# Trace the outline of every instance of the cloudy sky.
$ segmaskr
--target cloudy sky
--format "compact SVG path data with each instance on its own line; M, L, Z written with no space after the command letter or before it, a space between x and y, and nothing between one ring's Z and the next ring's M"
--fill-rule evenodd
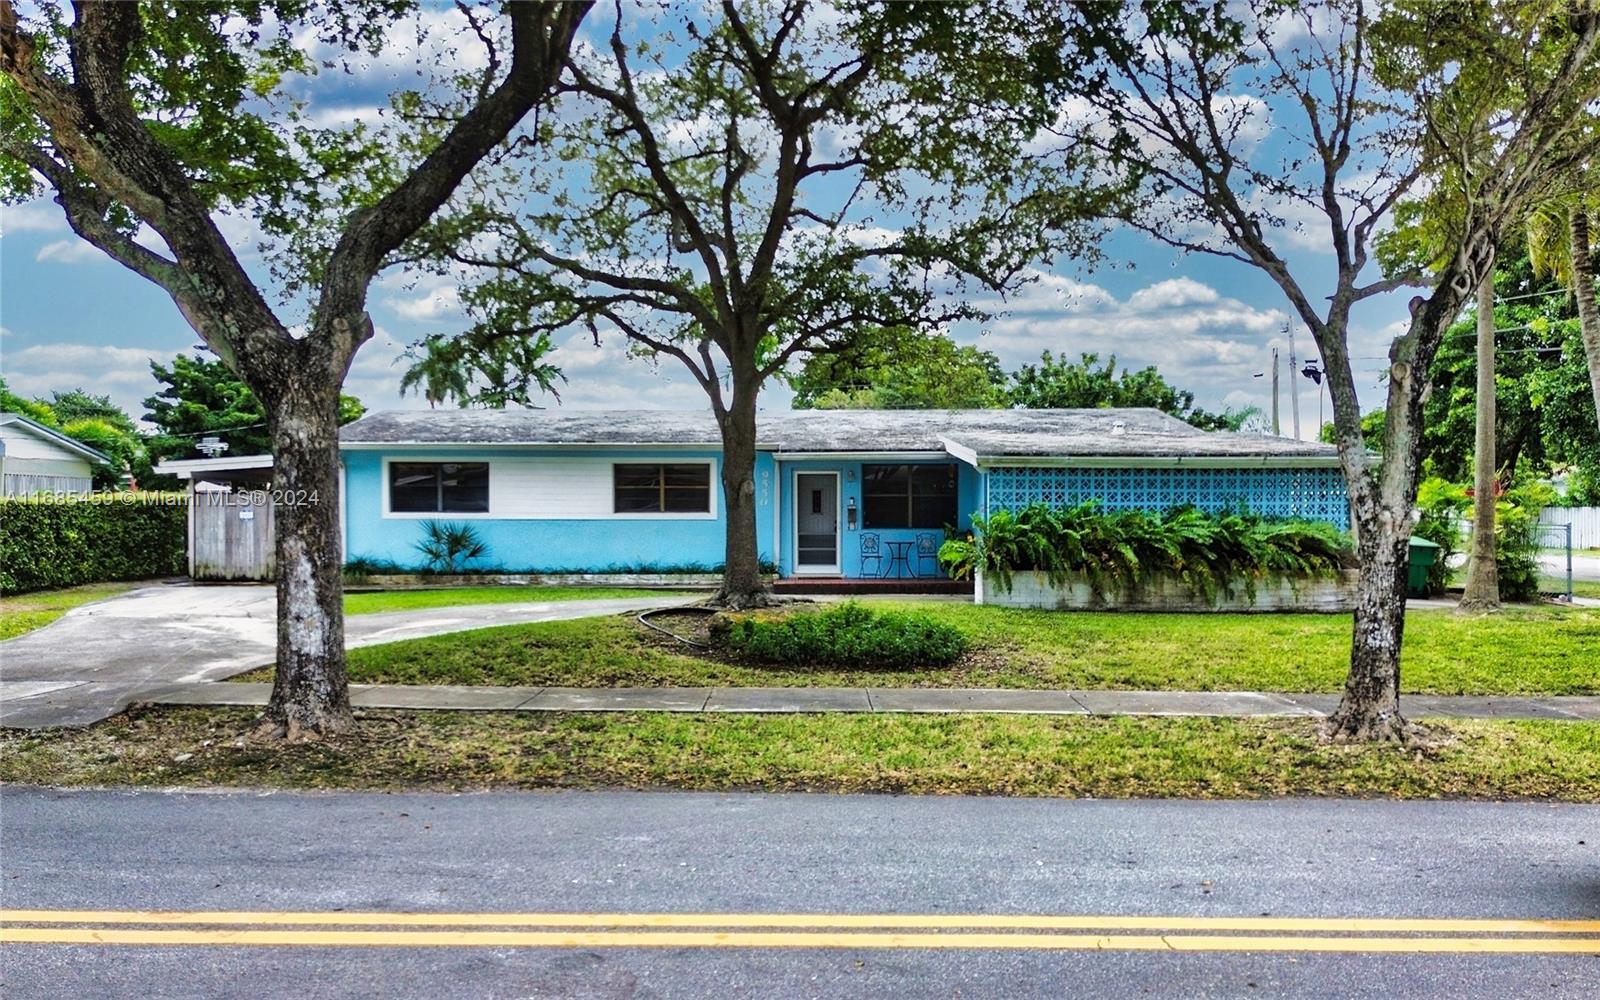
M1053 261L987 325L954 331L956 338L994 351L1008 368L1037 359L1041 351L1114 353L1124 366L1156 365L1174 384L1193 390L1206 408L1268 403L1268 380L1251 377L1268 366L1273 346L1289 351L1281 329L1290 318L1282 294L1261 274L1240 263L1201 256L1185 256L1134 233L1119 233L1107 239L1105 265L1090 273L1071 260ZM72 236L54 202L43 199L0 209L0 364L13 390L34 396L72 387L107 394L138 418L144 398L157 388L148 366L199 344L166 295ZM431 332L461 330L464 320L451 283L442 279L409 280L393 274L379 279L369 301L378 335L358 354L346 388L374 408L426 407L426 402L398 395L399 356L404 346ZM586 333L576 332L562 340L553 359L569 379L555 405L573 408L697 408L706 404L700 389L672 358L658 364L628 356L621 336L606 337L597 348ZM325 72L307 87L306 98L331 116L353 115L433 58L426 39L379 60L348 65L349 72ZM1352 338L1364 411L1382 404L1378 379L1386 346L1405 313L1406 292L1365 303ZM1330 289L1334 261L1312 227L1279 229L1279 248L1315 295ZM1300 378L1303 437L1316 434L1318 388ZM249 224L229 219L223 227L246 262L255 262ZM439 10L418 26L424 38L447 36L451 12ZM777 387L766 392L764 408L786 408L787 394ZM1268 116L1257 124L1261 142L1285 128ZM1301 355L1316 355L1304 332L1297 339ZM1285 394L1282 417L1288 433L1289 405Z

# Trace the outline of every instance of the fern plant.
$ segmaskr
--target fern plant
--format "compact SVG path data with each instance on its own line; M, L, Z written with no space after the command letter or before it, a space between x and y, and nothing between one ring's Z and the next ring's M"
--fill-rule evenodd
M475 529L465 523L445 522L430 520L422 523L423 537L416 546L431 569L441 573L452 574L461 572L465 563L483 557L488 549Z
M1257 581L1266 577L1302 578L1326 575L1350 564L1354 556L1349 536L1332 525L1300 519L1272 519L1240 510L1209 513L1189 505L1160 513L1139 510L1105 511L1096 500L1056 509L1042 504L973 518L973 533L946 541L939 559L954 578L966 578L981 569L1002 590L1010 590L1016 570L1039 571L1056 587L1075 577L1085 580L1095 595L1102 597L1138 590L1160 576L1175 577L1194 594L1214 603L1219 596L1231 597L1241 587L1253 598Z

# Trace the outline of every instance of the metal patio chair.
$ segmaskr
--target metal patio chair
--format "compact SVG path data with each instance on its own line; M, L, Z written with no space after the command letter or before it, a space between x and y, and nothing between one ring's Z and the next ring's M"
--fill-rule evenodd
M922 532L915 535L917 566L915 571L917 576L939 576L938 551L939 545L938 536L931 532ZM931 571L924 573L923 568L925 562L931 563Z
M865 532L860 535L860 572L863 577L881 577L883 573L883 556L880 536L874 532ZM874 563L874 571L869 573L867 568L869 562Z

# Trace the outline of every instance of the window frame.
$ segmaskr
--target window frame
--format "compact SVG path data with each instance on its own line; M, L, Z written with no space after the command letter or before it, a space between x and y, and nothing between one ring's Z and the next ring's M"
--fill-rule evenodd
M958 526L960 518L960 469L958 463L862 462L861 483L862 530L883 531L942 531L947 525ZM908 469L905 494L890 494L896 500L903 498L905 503L905 524L884 524L870 520L869 485L872 481L868 471L874 468ZM937 525L918 525L915 516L919 496L916 489L916 470L935 470L951 474L952 488L949 494L950 519ZM878 500L884 499L886 495L880 494Z
M382 461L381 471L382 516L386 518L431 520L442 519L486 519L498 516L494 510L494 462L487 458L469 458L393 455L385 455ZM451 465L480 465L484 467L486 481L485 490L485 502L487 509L480 511L457 511L440 509L425 511L395 510L393 506L393 478L395 465L427 465L438 466ZM436 495L442 508L442 486L436 485Z
M600 516L618 519L682 519L693 520L714 519L718 516L717 499L718 486L715 474L715 462L706 459L670 460L643 460L632 459L610 461L611 495L610 511ZM661 508L654 510L619 510L617 502L617 475L619 467L653 467L657 469L657 484L654 488L659 492ZM665 510L667 492L669 488L667 469L674 466L704 469L706 484L706 503L704 509L690 510ZM679 486L679 489L699 488Z

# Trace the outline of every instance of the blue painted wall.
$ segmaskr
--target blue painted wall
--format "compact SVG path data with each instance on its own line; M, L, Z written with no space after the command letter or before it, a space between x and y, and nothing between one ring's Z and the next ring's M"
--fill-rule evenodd
M725 504L721 501L720 468L713 467L713 488L718 491L717 517L693 519L657 517L588 519L509 518L490 516L435 515L438 521L469 523L488 546L488 553L473 565L515 572L595 572L656 568L667 570L721 565L725 550L726 524ZM342 455L346 471L346 550L348 559L368 558L414 568L425 565L416 547L422 537L424 516L384 517L383 452L351 450ZM498 449L487 452L468 449L428 448L424 460L489 461L545 455L567 457L613 457L620 461L665 461L718 458L716 453L655 452L639 451L587 452ZM757 537L763 560L774 559L770 546L773 496L761 486L773 481L771 456L757 455ZM407 453L398 450L388 453L390 460L407 460Z
M1037 501L1063 505L1097 497L1110 508L1137 507L1160 510L1185 502L1209 509L1243 505L1263 513L1312 517L1348 526L1348 511L1342 477L1337 469L1169 469L999 468L983 473L958 462L958 529L969 529L972 514ZM727 522L716 468L712 484L719 492L716 518L681 519L660 517L544 519L440 514L436 519L471 523L489 548L477 567L526 572L567 572L707 568L722 564ZM862 461L831 460L775 461L771 454L759 453L756 466L758 548L764 561L777 564L781 576L794 575L795 563L793 475L797 472L839 472L839 514L842 576L875 576L889 569L889 557L862 565ZM345 451L347 552L350 559L367 558L413 568L424 564L417 550L425 517L384 517L383 452ZM492 461L512 457L594 457L628 461L718 460L717 452L619 450L586 452L508 449L431 448L414 452L418 460ZM917 529L873 529L883 542L916 540ZM941 575L935 560L918 561L913 549L911 564L921 575ZM854 500L858 524L850 529L846 512ZM597 501L598 513L609 513L609 495ZM396 449L387 456L404 461L409 452Z
M943 531L936 529L867 529L862 524L862 461L803 460L779 462L783 489L780 524L779 567L781 576L793 575L795 566L795 544L793 475L797 472L840 472L840 494L841 574L846 577L876 576L888 570L889 556L885 548L880 562L868 562L864 573L860 549L862 532L869 531L877 533L884 544L892 540L915 541L917 535L931 530L938 544L943 542ZM958 529L970 529L970 516L982 508L978 471L958 462L957 503ZM910 563L924 576L943 576L935 560L923 560L919 568L913 548ZM857 509L857 525L853 530L848 527L845 511L853 498ZM903 464L942 464L932 461Z

